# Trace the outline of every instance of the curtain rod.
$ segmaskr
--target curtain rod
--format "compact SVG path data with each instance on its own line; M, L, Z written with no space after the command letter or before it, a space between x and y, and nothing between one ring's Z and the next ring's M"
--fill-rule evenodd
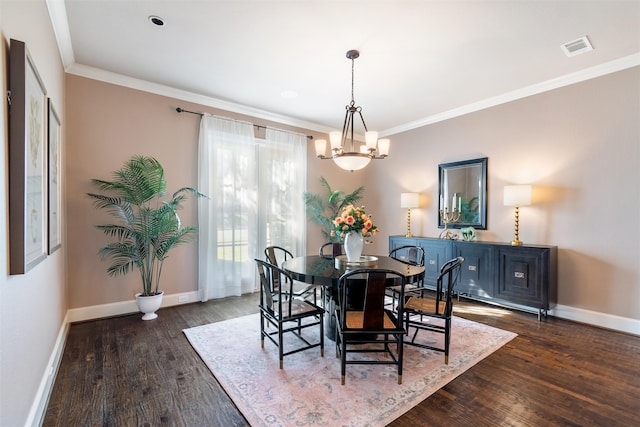
M197 115L202 116L205 114L201 112L197 112L186 110L180 107L177 107L176 110L179 113L188 113ZM261 128L263 129L267 129L267 127L265 126L253 124L253 126L259 129ZM313 140L313 136L311 135L306 135L306 139Z

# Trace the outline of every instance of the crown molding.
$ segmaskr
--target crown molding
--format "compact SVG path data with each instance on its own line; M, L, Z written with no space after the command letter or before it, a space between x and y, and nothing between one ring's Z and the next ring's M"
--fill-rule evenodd
M416 121L411 122L388 129L383 132L380 132L381 136L387 136L404 132L478 111L559 88L634 67L640 66L640 53L638 53L579 71L503 94L427 117Z
M282 124L319 132L327 133L335 129L315 123L310 122L232 102L183 90L160 84L139 79L83 65L74 64L66 70L67 73L125 87L159 95L178 99L182 101L189 102L270 121Z

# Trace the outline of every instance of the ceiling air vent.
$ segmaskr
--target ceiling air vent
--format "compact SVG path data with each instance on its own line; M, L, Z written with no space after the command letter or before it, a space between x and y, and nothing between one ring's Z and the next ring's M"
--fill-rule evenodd
M583 36L583 37L561 45L562 49L568 57L570 57L593 50L593 48L588 39L587 36Z

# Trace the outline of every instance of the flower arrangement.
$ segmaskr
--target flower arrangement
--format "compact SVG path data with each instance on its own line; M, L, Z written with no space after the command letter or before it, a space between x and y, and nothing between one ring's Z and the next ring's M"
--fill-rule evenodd
M343 239L349 232L353 231L360 232L364 238L375 235L378 231L378 228L372 223L371 216L365 212L364 206L356 207L352 205L348 205L343 208L341 215L335 218L333 222L334 228L331 232L331 236L338 236Z

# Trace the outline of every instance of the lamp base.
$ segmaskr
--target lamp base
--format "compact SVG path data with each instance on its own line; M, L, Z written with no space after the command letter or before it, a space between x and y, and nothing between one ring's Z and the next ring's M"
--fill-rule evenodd
M523 245L523 242L519 240L515 239L517 240L513 240L511 243L512 246L519 246Z
M412 233L411 232L407 232L405 235L405 237L413 237Z

